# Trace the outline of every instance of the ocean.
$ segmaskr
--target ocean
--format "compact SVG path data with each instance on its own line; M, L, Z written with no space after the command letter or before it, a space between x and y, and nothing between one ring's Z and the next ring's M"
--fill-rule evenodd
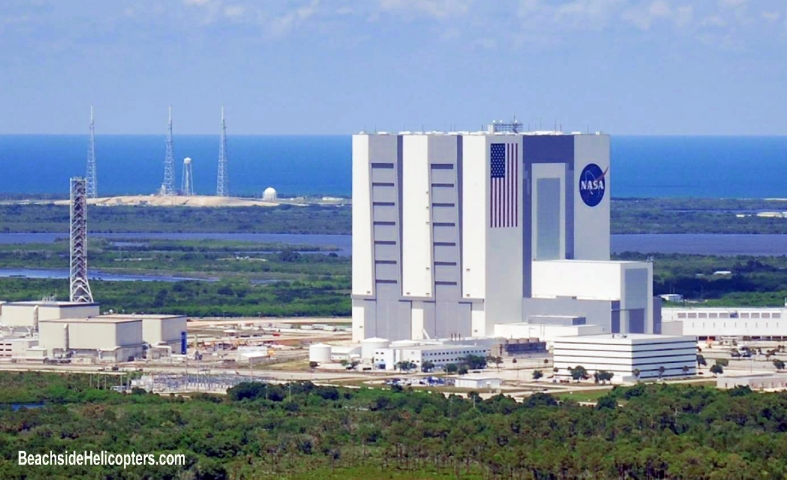
M613 136L610 185L613 197L787 198L787 182L782 178L787 164L787 137L683 136ZM349 196L351 192L351 135L335 136L228 136L228 150L230 165L230 189L233 195L259 196L266 187L273 186L280 194L335 195ZM87 135L0 135L0 195L41 194L67 196L69 176L84 176L88 141ZM165 136L135 135L96 135L98 190L100 195L151 194L159 189L163 176ZM219 143L219 136L197 135L175 135L174 140L176 160L176 188L180 186L182 159L187 156L193 159L196 194L215 194Z

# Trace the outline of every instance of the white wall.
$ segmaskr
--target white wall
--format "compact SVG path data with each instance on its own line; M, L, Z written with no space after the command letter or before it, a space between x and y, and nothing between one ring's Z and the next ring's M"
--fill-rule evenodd
M574 255L575 259L592 260L610 260L610 200L612 195L611 182L614 172L610 169L605 177L606 183L606 190L602 201L594 207L587 206L581 198L579 191L579 177L585 166L591 163L597 164L603 171L610 167L610 137L606 135L575 135L575 139L574 192Z
M371 207L370 158L371 152L370 141L377 138L366 135L354 135L352 147L353 164L352 169L352 258L352 295L374 295L372 230L371 217Z
M468 135L463 137L462 208L462 253L462 298L479 299L484 299L486 294L486 250L488 223L489 200L487 191L489 178L488 155L488 144L485 136L476 136Z
M533 277L532 276L533 297L548 297L567 296L585 299L608 300L620 300L622 293L622 269L621 262L601 262L570 260L560 260L556 261L534 261L532 265Z
M405 135L403 139L403 147L402 224L403 231L402 248L402 289L405 297L428 297L432 295L433 276L432 267L432 234L430 208L430 176L429 157L435 143L435 138L427 135Z
M359 342L365 338L366 322L364 310L364 300L360 299L352 299L352 342Z

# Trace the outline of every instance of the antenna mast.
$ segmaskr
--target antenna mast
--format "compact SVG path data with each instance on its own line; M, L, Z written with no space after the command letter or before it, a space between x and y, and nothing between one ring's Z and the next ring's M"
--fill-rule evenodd
M221 122L222 126L219 157L217 183L217 196L222 197L226 197L230 196L229 185L228 162L226 139L226 125L224 115L224 108L222 105L221 112Z
M97 198L97 187L96 164L95 150L94 127L93 105L90 108L89 144L87 157L86 194L87 198Z
M93 297L88 283L87 260L87 212L86 179L74 176L70 181L70 302L93 303Z
M166 142L166 148L164 164L164 180L162 186L162 195L174 195L174 164L173 139L172 116L172 110L170 105L169 111L168 134Z

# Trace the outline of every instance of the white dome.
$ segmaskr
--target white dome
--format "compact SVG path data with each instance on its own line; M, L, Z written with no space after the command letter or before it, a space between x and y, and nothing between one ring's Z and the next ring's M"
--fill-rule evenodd
M263 200L267 200L269 201L276 200L277 198L277 193L275 189L271 187L267 187L264 191L262 196Z
M186 157L184 160L184 164L190 164L192 161L193 160L189 157Z

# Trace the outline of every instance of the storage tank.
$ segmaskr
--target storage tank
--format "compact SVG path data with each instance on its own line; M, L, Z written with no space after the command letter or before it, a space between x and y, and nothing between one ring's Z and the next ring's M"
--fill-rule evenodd
M331 362L331 346L326 344L318 343L320 344L314 344L309 347L309 361L312 362L323 363L327 363Z
M361 352L361 356L363 360L373 360L375 350L381 348L386 348L390 346L390 341L386 339L378 338L369 338L361 341L362 350Z
M274 202L277 200L277 192L274 188L270 187L269 187L264 190L264 191L262 195L262 199L265 201Z

